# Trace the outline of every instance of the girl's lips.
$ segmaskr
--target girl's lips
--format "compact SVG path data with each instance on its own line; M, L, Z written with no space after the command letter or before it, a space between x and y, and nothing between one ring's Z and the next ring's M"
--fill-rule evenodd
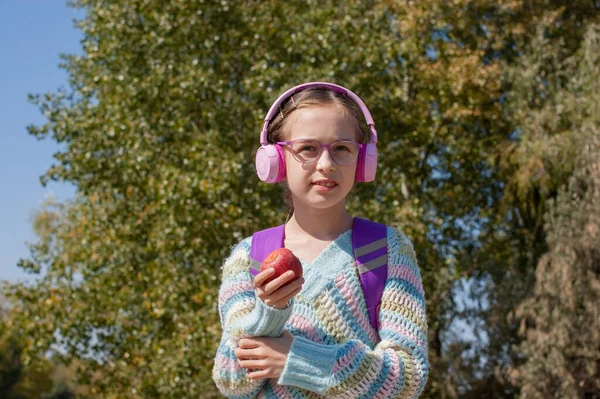
M327 192L328 191L334 190L338 185L336 182L332 181L319 181L311 183L311 185L315 186L316 190L321 191Z
M337 183L335 180L329 179L322 179L314 181L310 184L328 185L337 185Z

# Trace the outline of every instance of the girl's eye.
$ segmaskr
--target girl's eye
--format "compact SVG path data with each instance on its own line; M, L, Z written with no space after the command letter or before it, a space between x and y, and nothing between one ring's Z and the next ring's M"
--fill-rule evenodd
M294 145L293 150L298 153L302 153L306 154L317 153L319 152L319 148L315 143L309 142L299 142Z
M341 144L335 146L334 151L339 152L351 152L351 148L349 146Z

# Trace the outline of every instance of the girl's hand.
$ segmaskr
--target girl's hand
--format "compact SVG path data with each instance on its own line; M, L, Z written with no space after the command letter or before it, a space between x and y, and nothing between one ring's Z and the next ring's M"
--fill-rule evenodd
M279 378L284 368L293 340L293 335L285 330L280 338L267 338L263 337L247 338L239 339L238 346L234 351L239 363L240 367L247 369L247 376L252 379Z
M254 286L257 296L267 305L279 309L283 309L287 307L288 303L301 289L305 279L301 277L294 280L294 271L289 271L266 284L264 282L274 275L275 271L272 267L255 276L254 281ZM284 285L291 281L288 285Z

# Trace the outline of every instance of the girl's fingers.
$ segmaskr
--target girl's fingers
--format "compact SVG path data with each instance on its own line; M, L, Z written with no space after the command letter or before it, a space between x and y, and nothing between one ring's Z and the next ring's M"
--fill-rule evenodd
M270 294L294 279L295 275L293 271L287 271L287 272L266 284L263 288L265 293Z
M270 373L266 370L259 370L257 371L252 371L247 373L247 376L252 379L260 379L271 378Z
M266 365L264 360L261 360L254 359L250 360L238 360L238 364L243 368L250 369L263 369L268 365Z
M292 298L300 292L302 287L301 286L296 288L295 288L291 291L275 300L276 304L281 306L285 306Z
M291 293L290 294L288 298L286 299L289 300L293 297L295 296L301 291L302 287L301 286L299 287Z
M304 282L304 278L301 277L297 279L289 284L281 288L273 295L271 299L275 302L279 302L283 299L286 298L290 299L292 297L298 292L300 291Z
M304 282L304 278L295 278L295 275L293 271L289 271L266 284L265 286L259 286L255 283L256 294L266 305L282 309L286 307L288 300L299 292Z
M238 347L244 349L250 349L259 347L259 343L252 339L245 338L238 340Z
M236 348L234 351L235 356L239 359L237 360L246 359L244 360L253 359L258 359L262 357L255 348L251 349L246 349Z
M269 268L264 271L261 272L255 276L254 281L254 286L257 287L261 287L264 283L267 280L272 276L274 275L275 271L273 268Z

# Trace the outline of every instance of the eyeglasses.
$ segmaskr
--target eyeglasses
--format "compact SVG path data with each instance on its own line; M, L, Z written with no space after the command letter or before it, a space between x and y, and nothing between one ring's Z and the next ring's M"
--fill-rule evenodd
M299 140L280 142L276 144L289 146L293 156L297 161L303 164L308 164L316 161L321 155L323 148L327 149L332 160L338 165L347 165L352 163L357 159L359 151L364 145L350 140L340 140L327 144L322 144L315 140L309 139L299 139Z

